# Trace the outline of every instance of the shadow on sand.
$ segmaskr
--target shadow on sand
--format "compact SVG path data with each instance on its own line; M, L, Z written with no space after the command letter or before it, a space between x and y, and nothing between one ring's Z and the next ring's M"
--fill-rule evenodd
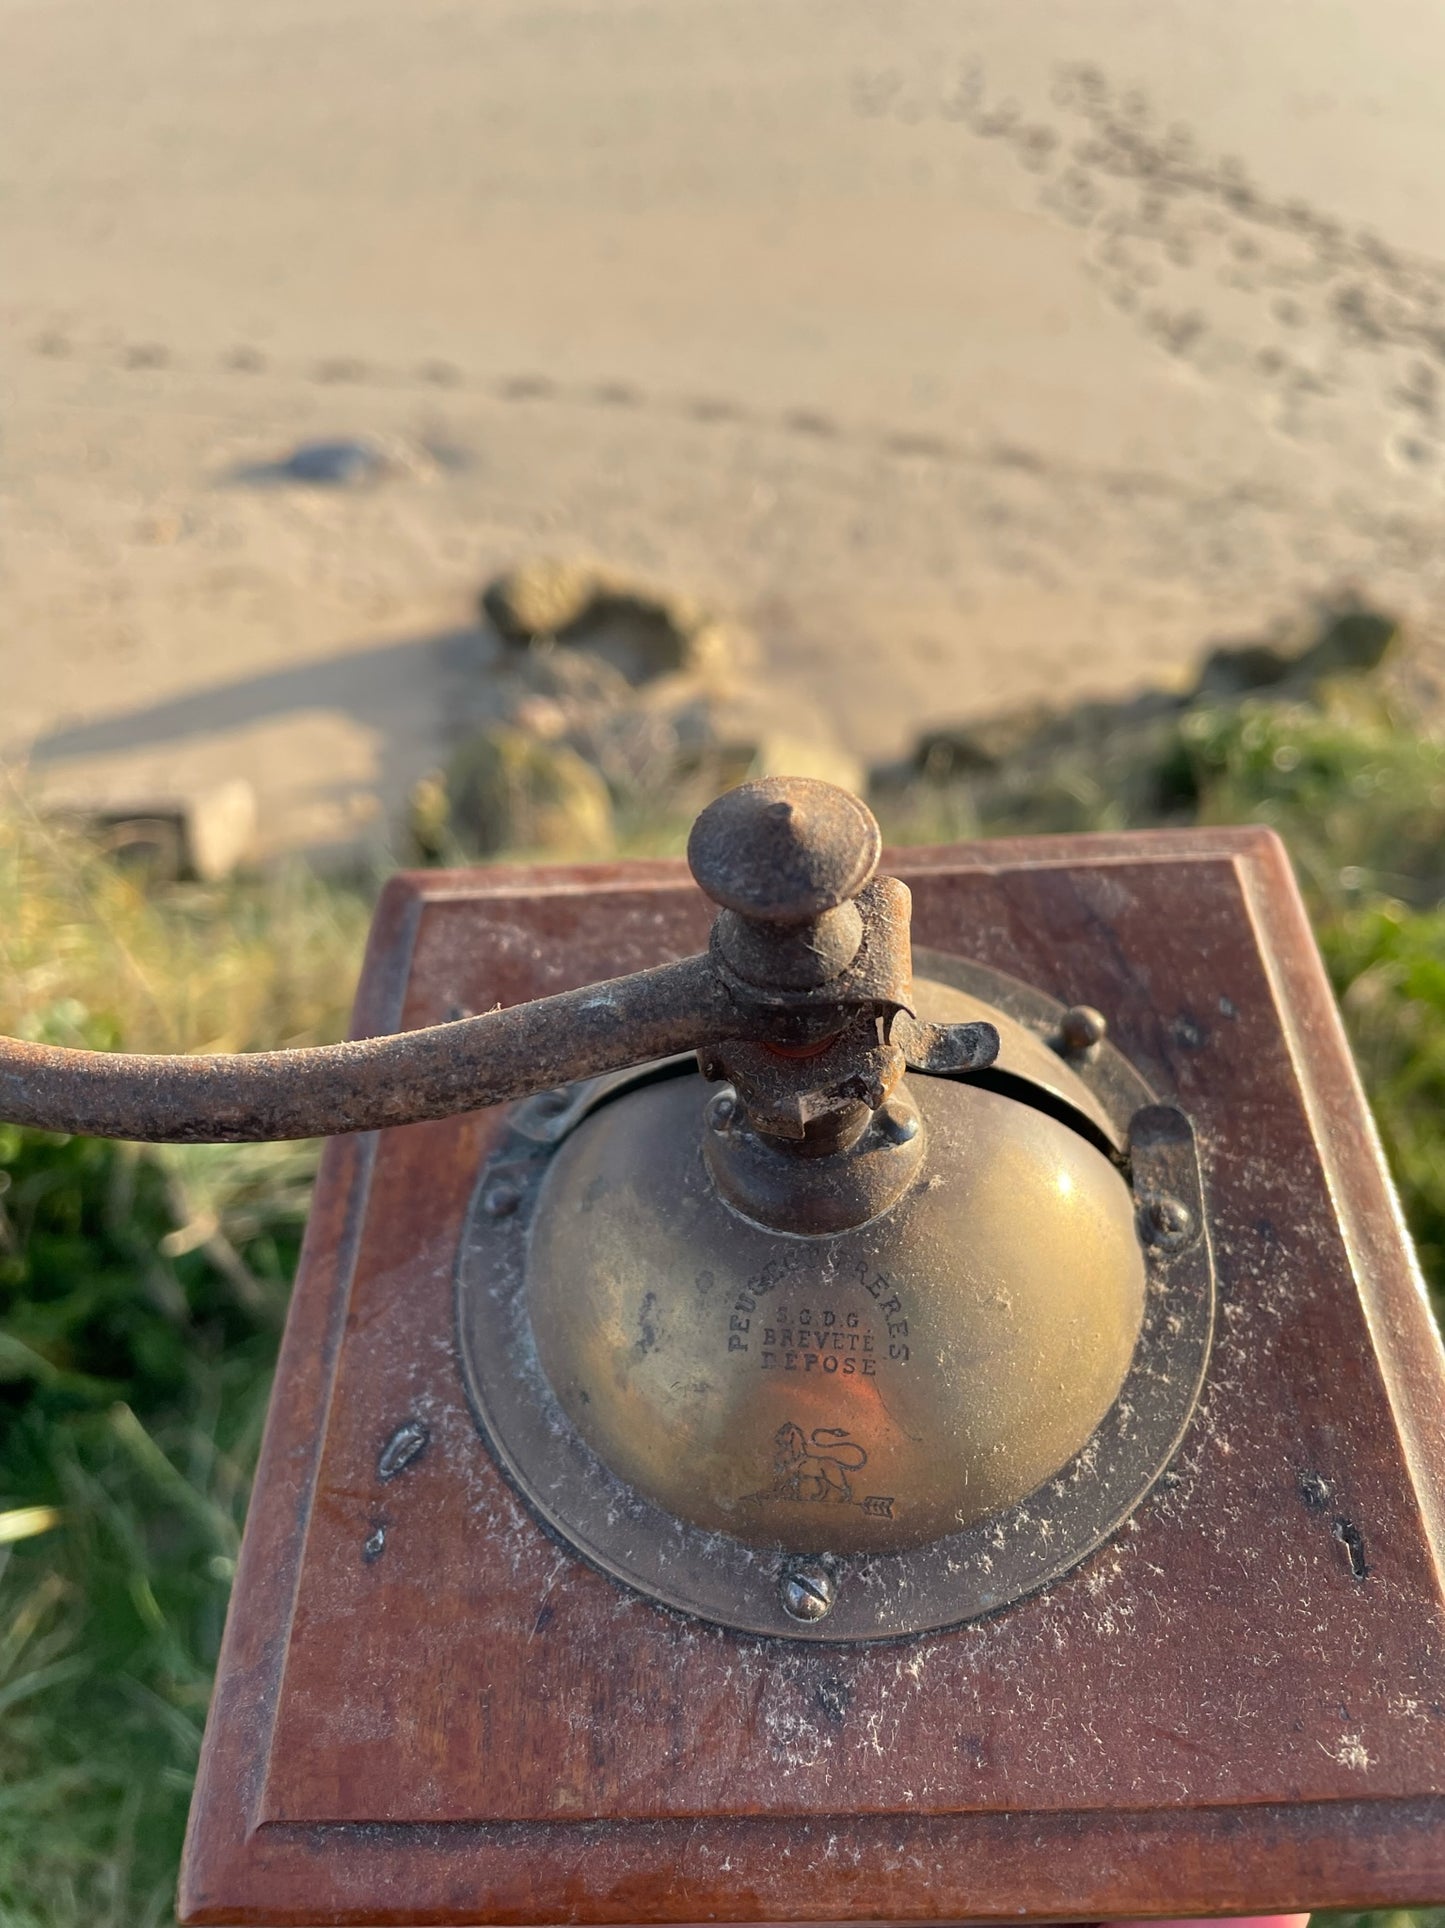
M239 731L306 714L340 717L369 734L376 746L375 790L392 820L415 783L445 757L456 741L493 713L498 640L478 626L359 648L325 659L269 671L47 732L29 746L26 759L34 772L52 772L69 763L125 755ZM327 771L313 771L317 796L327 794Z

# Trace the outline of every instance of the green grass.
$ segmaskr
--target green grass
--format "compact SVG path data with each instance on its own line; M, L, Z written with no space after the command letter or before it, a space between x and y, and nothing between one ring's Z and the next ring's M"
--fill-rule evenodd
M0 1923L5 1928L129 1928L171 1920L177 1858L276 1347L310 1192L314 1146L143 1148L0 1129L0 1513L40 1505L59 1513L50 1531L0 1547ZM78 840L51 832L17 808L0 823L0 1030L58 1042L167 1048L311 1041L341 1035L367 917L364 899L297 874L261 886L175 890L152 900Z
M1445 885L1445 747L1386 718L1363 724L1301 710L1248 706L1240 713L1187 718L1184 735L1198 782L1198 814L1203 821L1267 821L1283 833L1300 875L1439 1315L1445 1307Z
M1445 746L1361 691L1345 688L1317 703L1249 701L1138 715L1133 706L1091 708L1085 726L1051 731L1000 767L935 783L923 777L890 786L879 805L885 828L902 841L1061 830L1115 830L1161 824L1261 822L1278 829L1290 850L1353 1042L1439 1314L1445 1309L1445 829Z
M148 1923L169 1921L179 1843L290 1272L296 1256L311 1161L292 1150L289 1165L261 1158L207 1175L224 1226L233 1201L251 1236L232 1225L225 1268L190 1239L168 1167L130 1148L0 1130L0 1168L11 1180L3 1198L9 1235L0 1274L8 1314L0 1341L0 1449L5 1501L58 1508L57 1526L0 1554L0 1700L0 1919L10 1928L69 1923Z
M180 1841L277 1338L304 1220L314 1147L153 1150L0 1129L0 1519L22 1507L54 1508L50 1529L0 1547L0 1928L132 1928L169 1921ZM1445 1289L1445 751L1378 709L1335 696L1309 704L1250 702L1176 711L1098 710L1004 768L892 786L878 801L889 831L924 839L998 831L1255 820L1279 827L1293 850L1433 1288ZM16 808L0 822L0 1030L59 1041L147 1048L243 1048L340 1036L367 918L364 897L294 874L267 884L144 894L79 841L50 832ZM641 827L637 840L655 849L668 835Z

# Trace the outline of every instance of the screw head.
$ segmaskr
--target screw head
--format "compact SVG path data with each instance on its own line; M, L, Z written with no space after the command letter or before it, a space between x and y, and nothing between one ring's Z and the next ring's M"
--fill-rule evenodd
M1179 1251L1193 1239L1195 1228L1194 1214L1184 1202L1170 1195L1164 1195L1148 1202L1141 1213L1142 1229L1147 1242L1164 1251Z
M737 1094L730 1086L714 1094L707 1103L705 1116L708 1128L717 1133L725 1132L734 1123L738 1108Z
M1061 1040L1065 1051L1070 1054L1080 1054L1098 1045L1107 1034L1107 1020L1096 1008L1079 1004L1067 1010L1060 1021Z
M492 1218L503 1218L514 1214L521 1201L521 1194L516 1186L506 1181L500 1181L489 1188L482 1199L483 1210Z
M920 1127L919 1115L909 1107L900 1104L895 1100L885 1105L877 1114L878 1127L883 1136L892 1144L901 1146L910 1142L916 1137Z
M810 1562L791 1567L782 1577L779 1588L780 1603L787 1614L795 1620L810 1623L824 1619L831 1611L836 1599L836 1586L832 1575L821 1563Z

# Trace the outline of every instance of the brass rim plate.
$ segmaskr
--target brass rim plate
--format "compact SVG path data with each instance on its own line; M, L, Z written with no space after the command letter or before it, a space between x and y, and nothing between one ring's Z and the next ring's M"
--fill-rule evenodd
M457 1321L463 1373L477 1424L499 1463L542 1522L591 1564L660 1605L744 1633L821 1643L895 1641L992 1614L1062 1576L1115 1533L1166 1470L1190 1421L1202 1384L1213 1332L1214 1282L1197 1156L1188 1122L1179 1111L1152 1103L1153 1094L1117 1051L1105 1043L1076 1068L1122 1135L1132 1117L1148 1122L1134 1137L1133 1184L1137 1204L1165 1194L1186 1208L1188 1235L1145 1245L1147 1286L1143 1326L1130 1369L1114 1404L1080 1453L1027 1498L947 1537L908 1551L830 1559L835 1601L825 1619L802 1623L783 1610L779 1586L796 1559L684 1523L647 1500L613 1473L578 1435L542 1373L526 1303L527 1250L534 1206L558 1140L519 1106L481 1175L457 1259ZM921 971L998 1006L1044 1038L1056 1033L1063 1006L1000 974L955 958L923 954ZM612 1079L599 1101L615 1095L622 1081ZM683 1060L671 1074L695 1077Z

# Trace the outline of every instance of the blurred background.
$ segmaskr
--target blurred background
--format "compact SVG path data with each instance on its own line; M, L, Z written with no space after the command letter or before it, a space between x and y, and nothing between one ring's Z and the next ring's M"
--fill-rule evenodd
M340 1036L376 884L397 863L669 851L702 801L751 773L821 774L866 791L895 840L1200 821L1268 820L1291 844L1433 1286L1445 1286L1445 543L1445 251L1441 195L1445 20L1429 2L1040 0L528 0L249 0L0 0L0 1029L59 1042L232 1050ZM0 1131L0 1923L163 1924L280 1322L306 1208L314 1147L153 1151Z

